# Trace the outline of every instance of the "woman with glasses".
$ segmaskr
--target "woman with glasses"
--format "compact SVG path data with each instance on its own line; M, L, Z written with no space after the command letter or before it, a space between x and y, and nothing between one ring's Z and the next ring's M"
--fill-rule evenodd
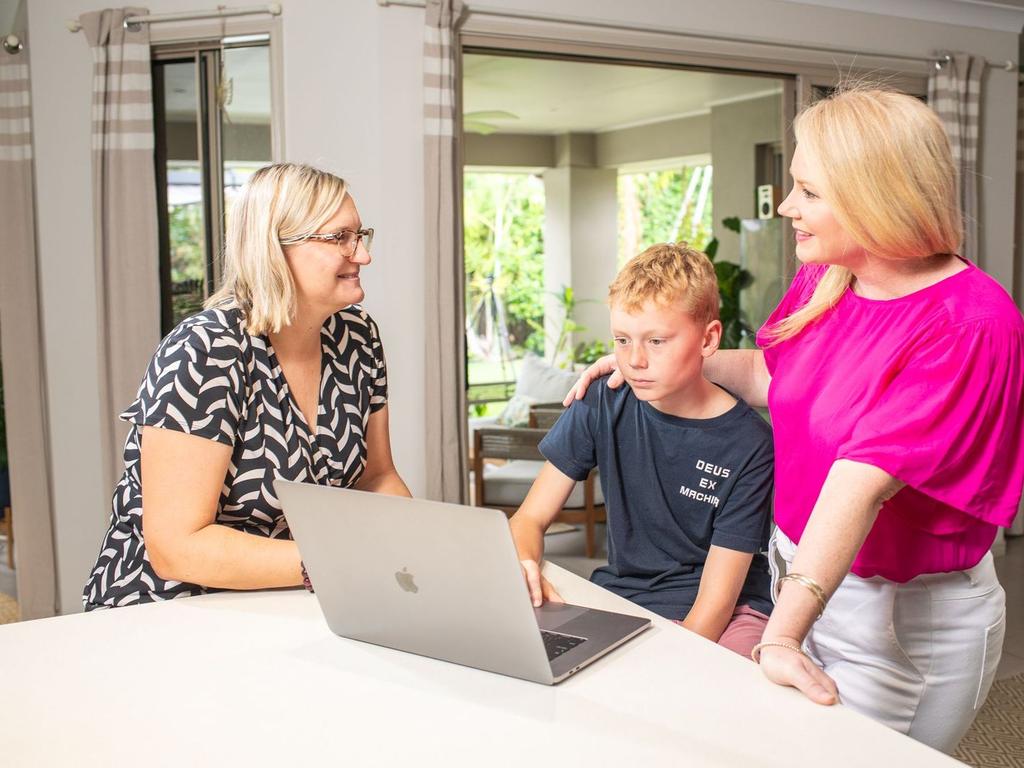
M182 321L158 346L133 404L120 416L132 425L124 450L125 471L114 492L112 519L83 595L86 610L163 600L220 589L256 589L309 584L274 490L275 478L409 496L409 491L394 467L390 447L385 359L377 326L359 304L364 296L359 273L369 262L373 229L366 229L342 179L304 165L276 164L255 173L231 208L227 229L224 284L199 313Z

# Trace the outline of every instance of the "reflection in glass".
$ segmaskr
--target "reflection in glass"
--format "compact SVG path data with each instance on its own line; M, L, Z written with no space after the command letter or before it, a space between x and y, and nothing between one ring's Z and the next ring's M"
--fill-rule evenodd
M273 161L269 47L265 44L223 48L199 44L193 51L176 48L154 62L154 83L159 93L154 105L163 190L166 197L166 219L161 221L162 243L161 269L164 333L186 317L201 310L204 301L219 286L221 271L220 258L227 213L240 188L257 169Z
M261 45L227 49L223 51L222 90L222 122L221 126L224 200L225 217L239 189L257 169L272 161L270 69L269 47Z
M172 324L201 309L205 296L206 263L200 152L198 144L200 109L196 94L196 61L168 62L163 66L166 150L167 210L170 259L170 288L172 311Z

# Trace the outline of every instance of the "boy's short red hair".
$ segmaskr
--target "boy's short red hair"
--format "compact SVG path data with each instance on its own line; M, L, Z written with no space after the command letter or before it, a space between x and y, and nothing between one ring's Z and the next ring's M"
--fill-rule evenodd
M609 287L608 303L631 313L640 309L646 302L651 301L663 307L680 302L685 312L693 316L698 323L704 325L719 318L719 298L717 281L713 265L706 255L684 243L668 243L651 246L625 264Z

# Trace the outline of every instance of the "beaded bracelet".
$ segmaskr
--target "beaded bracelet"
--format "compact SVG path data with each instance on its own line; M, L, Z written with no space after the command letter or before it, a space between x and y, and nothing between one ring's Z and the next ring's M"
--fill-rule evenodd
M303 581L303 585L308 592L314 592L313 586L307 572L305 567L304 562L300 561L301 574Z
M752 649L750 655L751 659L756 663L760 664L760 652L763 647L780 647L792 650L808 658L807 654L800 646L790 643L778 641L767 641L756 644Z
M819 604L819 611L816 618L821 618L825 610L828 600L822 587L813 579L805 575L797 573L790 573L777 580L775 591L775 596L777 600L783 582L792 581L801 585L811 592Z

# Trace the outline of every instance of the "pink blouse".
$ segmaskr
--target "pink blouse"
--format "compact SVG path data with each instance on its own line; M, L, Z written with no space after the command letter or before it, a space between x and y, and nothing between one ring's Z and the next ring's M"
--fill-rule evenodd
M798 543L832 463L842 458L877 466L907 485L885 504L851 568L856 575L905 582L923 573L963 570L976 564L993 543L997 527L1010 525L1018 509L1024 477L1024 317L1001 286L972 264L967 269L910 295L886 301L865 299L848 289L837 305L794 337L772 346L767 330L807 302L826 267L802 266L787 293L757 335L772 377L768 399L775 435L776 459L775 520L783 532Z

